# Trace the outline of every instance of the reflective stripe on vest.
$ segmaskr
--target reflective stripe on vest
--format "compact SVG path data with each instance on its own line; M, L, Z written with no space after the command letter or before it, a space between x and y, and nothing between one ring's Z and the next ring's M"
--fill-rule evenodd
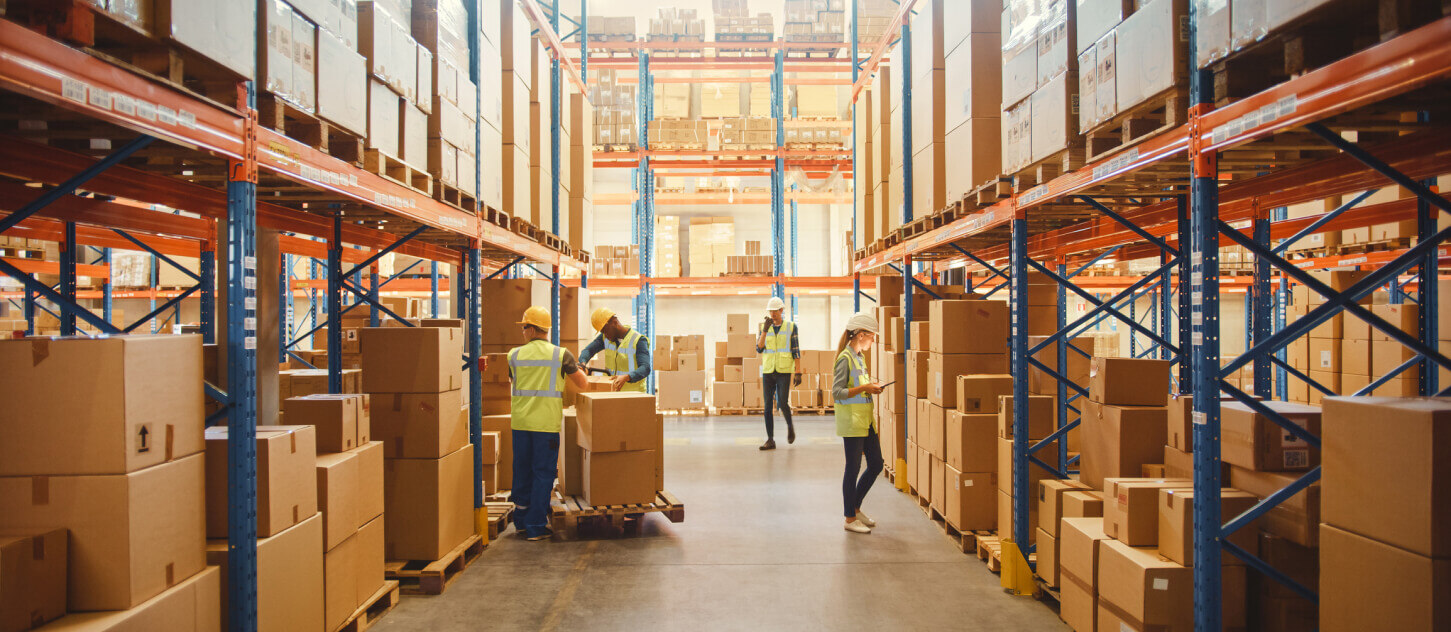
M512 378L511 395L511 429L539 432L558 432L562 425L563 414L562 365L565 350L542 340L536 340L510 351L508 358Z
M834 411L838 435L844 437L856 437L867 436L877 425L871 403L870 395L863 393L855 397L840 399L835 402ZM859 356L850 350L844 350L838 354L837 362L844 356L848 360L849 373L848 388L855 388L869 383L869 377Z
M518 348L510 355L510 365L515 368L514 372L516 377L511 395L521 397L562 397L563 393L558 387L558 380L562 370L562 348L556 346L551 360L521 360L517 359ZM549 368L549 390L529 390L517 388L520 373L519 368Z
M599 335L603 344L603 352L605 356L606 370L613 375L627 375L638 368L636 353L641 335L632 328L621 340L618 344L611 342L602 332ZM621 365L625 366L622 370Z
M854 354L849 356L850 378L848 384L849 388L861 386L867 383L867 375L864 369L859 363L857 358ZM863 391L858 396L835 400L837 404L871 404L870 396Z

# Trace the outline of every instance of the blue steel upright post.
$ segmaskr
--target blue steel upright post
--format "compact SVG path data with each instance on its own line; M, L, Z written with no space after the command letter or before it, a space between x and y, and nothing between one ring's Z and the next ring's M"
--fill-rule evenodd
M847 258L850 262L861 239L858 233L858 213L861 209L857 207L856 187L861 186L856 177L858 156L857 145L857 118L856 99L853 98L850 105L851 110L852 130L851 137L853 186L852 229L852 251ZM858 0L851 0L851 19L849 44L850 48L851 77L853 86L858 82L861 69L859 57L859 23ZM861 311L861 295L860 274L853 274L853 314Z
M60 293L66 298L66 302L60 302L56 306L60 311L60 329L62 335L71 336L77 333L75 306L77 286L76 262L77 252L75 222L65 221L63 225L63 235L60 252L59 270L60 274Z
M329 241L327 266L328 272L327 299L327 326L328 392L335 394L342 393L341 373L342 369L342 327L341 323L343 282L342 261L342 217L336 213L333 218L333 228L332 237Z
M553 50L550 76L551 98L551 127L550 131L551 145L551 205L552 215L551 231L557 236L564 234L560 229L560 211L561 207L560 190L561 161L560 157L562 100L561 87L561 71L560 56L563 50ZM558 281L558 270L556 265L550 287L551 297L551 319L552 325L550 333L551 343L556 345L560 344L560 285ZM562 8L560 0L556 0L551 4L550 27L558 35Z
M1212 561L1221 560L1220 534L1223 522L1220 509L1220 342L1218 190L1216 153L1199 148L1208 135L1199 126L1199 119L1213 109L1213 80L1208 71L1195 68L1197 49L1198 4L1190 2L1187 64L1190 82L1189 157L1191 164L1190 201L1191 245L1191 351L1193 395L1193 475L1196 501L1193 506L1194 559ZM1222 628L1221 564L1216 563L1194 564L1195 629L1201 632L1216 632Z
M1437 348L1439 338L1438 313L1439 252L1436 248L1422 258L1418 269L1419 279L1417 300L1419 304L1418 315L1421 343L1430 348ZM1418 243L1424 243L1438 233L1436 216L1432 214L1430 205L1425 199L1417 196L1417 217ZM1441 386L1439 382L1440 367L1428 357L1420 364L1420 394L1432 397L1439 394ZM1422 183L1428 188L1436 184L1433 179ZM1425 113L1422 113L1422 122L1425 122Z
M462 304L467 305L468 353L465 359L469 383L469 435L473 450L473 481L481 481L483 476L482 429L482 373L479 364L482 360L481 297L482 284L481 265L482 254L480 240L472 238L463 259L465 273L459 276L464 284ZM482 19L480 2L469 2L469 26L470 74L475 90L474 102L477 118L482 120L483 89L481 80L482 46L480 42ZM482 486L474 483L473 488L476 534L487 535L487 512ZM481 163L476 162L473 168L476 192L482 190L483 177ZM475 147L482 147L482 126L475 125Z
M1264 341L1272 335L1276 300L1271 288L1271 274L1270 263L1266 258L1255 256L1253 272L1253 286L1247 294L1246 310L1252 315L1251 342L1246 349ZM1253 361L1253 387L1252 394L1266 400L1271 399L1271 360L1268 354L1257 354ZM1271 227L1266 208L1256 208L1256 216L1252 222L1253 240L1264 249L1270 248Z
M216 308L215 299L215 282L216 262L215 241L210 240L201 247L199 267L201 282L199 312L203 344L215 344L216 340L215 315Z
M244 154L241 161L230 161L227 185L227 217L228 312L226 345L228 406L227 420L229 431L227 446L228 498L228 627L235 632L255 632L257 628L256 523L256 456L255 437L257 419L256 400L256 263L255 254L257 165L255 93L252 82L246 82L239 96L248 115L244 129Z
M1010 372L1013 377L1012 453L1013 465L1012 497L1013 531L1011 536L1025 560L1030 552L1030 535L1033 525L1029 524L1030 504L1035 496L1029 485L1029 457L1028 415L1029 397L1027 377L1029 373L1027 328L1028 292L1028 276L1027 229L1024 212L1019 210L1011 222L1009 294L1010 322L1009 352L1010 358ZM1061 348L1067 343L1066 339L1058 343Z
M909 26L904 23L899 26L901 33L898 44L898 51L902 61L901 97L902 125L902 153L904 157L902 172L902 226L910 224L913 218L913 211L911 149L912 139L910 118L911 104L910 86L911 66L911 36ZM903 261L904 290L903 301L904 329L902 333L905 347L910 348L911 343L910 324L913 320L913 265L911 255L905 255ZM906 428L912 426L916 411L907 406L906 389L902 387L902 407L906 412L901 439L903 446L907 440ZM878 296L879 305L883 299Z
M776 278L776 282L773 286L773 295L779 298L785 298L784 286L781 279L784 274L785 254L785 213L784 209L785 187L785 169L783 152L785 142L784 119L784 50L777 47L774 57L774 64L771 83L772 89L772 113L776 127L775 156L771 182L771 199L773 260L773 274Z

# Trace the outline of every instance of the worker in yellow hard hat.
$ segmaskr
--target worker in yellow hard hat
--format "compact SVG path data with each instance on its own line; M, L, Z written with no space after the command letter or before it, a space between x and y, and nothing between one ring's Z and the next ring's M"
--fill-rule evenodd
M515 503L514 522L517 531L530 541L545 540L553 534L548 525L552 492L557 472L563 414L564 381L568 380L582 391L586 388L585 374L570 351L550 343L551 316L545 308L535 306L527 309L519 323L528 342L508 352L508 368L511 381L511 429L513 445L513 482L511 500Z
M801 385L800 365L796 361L800 359L799 337L794 322L784 319L785 303L780 297L771 297L766 306L767 314L760 328L756 348L761 364L762 391L765 399L764 417L768 439L759 450L775 450L773 408L779 408L785 419L788 430L788 443L793 443L796 437L789 400L790 387Z
M580 364L587 364L595 355L603 353L605 368L610 373L615 391L646 392L646 379L652 371L651 348L649 339L632 328L622 324L613 310L602 307L594 310L591 316L591 325L599 333L581 351Z

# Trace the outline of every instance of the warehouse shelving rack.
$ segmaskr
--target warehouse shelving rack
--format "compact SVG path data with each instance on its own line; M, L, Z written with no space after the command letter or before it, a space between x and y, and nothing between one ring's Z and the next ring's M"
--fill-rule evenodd
M217 420L229 425L229 619L232 630L256 630L256 453L258 323L274 315L259 312L257 228L277 230L280 253L326 259L328 271L326 290L330 348L339 349L343 291L377 312L397 319L376 299L381 283L370 267L387 252L404 253L461 268L457 313L469 323L468 355L461 359L469 373L471 400L480 398L480 269L487 262L536 261L559 271L584 271L580 261L479 219L476 213L451 206L258 125L252 83L238 80L236 102L223 104L51 39L7 19L0 19L0 96L14 112L43 124L18 136L12 127L0 155L1 197L0 233L61 242L63 257L54 267L62 282L54 289L30 276L53 271L51 266L0 260L0 271L24 284L26 293L59 306L63 334L77 333L82 323L104 334L121 330L76 301L100 297L109 311L109 298L139 296L166 300L155 316L190 294L200 294L204 340L214 341L216 312L225 310L225 391L208 384L208 395L223 405ZM77 273L109 277L109 265L78 265L75 250L80 246L147 250L168 264L171 256L200 256L198 286L177 291L77 291ZM117 147L102 158L67 150L75 138L91 139L91 147ZM468 2L471 49L478 50L479 5ZM330 354L330 389L340 391L338 354ZM481 437L480 411L475 406L470 421L470 439L477 444ZM183 209L200 217L172 214L146 208L148 203ZM223 308L210 290L221 265ZM429 291L436 307L439 284L434 264ZM480 56L472 55L470 72L478 88ZM279 278L283 302L292 296L285 273ZM369 288L348 277L366 271L373 282ZM481 490L475 489L475 508L482 510Z
M1067 473L1062 451L1056 468L1033 455L1046 443L1027 440L1027 380L1029 368L1047 369L1032 358L1026 332L1028 274L1035 271L1059 285L1058 340L1088 322L1084 315L1066 324L1062 301L1070 290L1094 305L1094 312L1118 320L1151 339L1151 350L1177 361L1177 392L1194 394L1194 472L1195 502L1195 556L1213 560L1226 551L1313 601L1316 595L1224 538L1319 479L1319 467L1237 517L1219 516L1219 397L1230 396L1271 419L1313 447L1320 441L1225 381L1246 365L1255 367L1253 395L1270 399L1270 371L1310 381L1282 359L1285 345L1337 314L1350 313L1413 350L1417 356L1361 391L1366 393L1407 369L1420 365L1422 394L1445 394L1433 368L1451 366L1436 350L1436 282L1441 261L1451 257L1447 231L1436 232L1433 210L1451 211L1451 203L1423 181L1451 171L1450 131L1444 126L1444 91L1451 76L1451 17L1444 17L1217 109L1212 106L1208 73L1190 67L1192 104L1188 124L991 204L947 225L859 259L853 269L859 274L887 267L906 275L907 306L915 285L911 263L924 259L1006 278L1012 315L1011 365L1014 378L1014 541L1029 541L1028 467ZM1413 247L1384 252L1285 259L1287 245L1307 234L1416 219L1420 236ZM1249 352L1220 364L1219 294L1224 287L1218 258L1221 235L1256 255L1252 276L1233 281L1247 291ZM1160 268L1103 300L1094 299L1065 271L1111 256L1124 260L1160 256ZM1395 301L1410 299L1404 285L1414 279L1420 309L1420 336L1399 332L1355 302L1388 283ZM1284 206L1381 187L1398 185L1415 197L1358 208L1363 196L1319 217L1284 219ZM1195 629L1221 630L1220 566L1195 565ZM1284 324L1284 300L1290 280L1326 298L1297 322ZM1369 277L1337 293L1304 271L1336 267L1374 268ZM1146 327L1119 305L1157 284L1155 323ZM1193 47L1197 17L1191 5L1188 38ZM1076 424L1061 417L1056 439ZM1401 119L1406 112L1419 113L1414 122ZM1067 349L1058 345L1059 367ZM1068 394L1060 378L1059 400Z

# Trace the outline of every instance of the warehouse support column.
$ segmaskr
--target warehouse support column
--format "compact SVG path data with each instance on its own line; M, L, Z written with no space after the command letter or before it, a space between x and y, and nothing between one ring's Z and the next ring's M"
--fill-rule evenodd
M60 330L62 335L71 336L77 334L77 320L75 311L76 291L76 262L77 252L75 222L65 221L63 225L63 237L60 245L59 262L60 292L69 302L57 304L60 314Z
M1271 279L1270 263L1265 257L1255 256L1253 286L1246 294L1246 310L1252 315L1251 343L1246 350L1268 339L1273 333L1273 317L1276 301L1270 285ZM1257 354L1253 361L1253 395L1266 400L1271 399L1271 360L1268 354ZM1270 223L1267 210L1256 204L1252 229L1254 241L1263 248L1270 249Z
M326 336L328 353L328 377L329 393L337 394L342 392L341 376L342 364L341 352L342 346L341 318L342 312L342 228L342 217L336 213L333 218L333 227L332 238L328 243L327 314Z
M235 632L257 632L256 521L256 463L255 431L257 420L256 383L257 315L255 239L257 164L255 95L250 81L238 90L241 109L248 114L243 135L243 159L230 162L227 186L226 248L227 294L226 380L230 402L228 417L228 575L227 580L229 629Z
M1029 543L1034 525L1029 523L1030 503L1037 497L1029 487L1028 467L1032 467L1029 457L1028 409L1029 403L1028 378L1029 372L1027 331L1028 313L1028 261L1025 211L1018 209L1011 223L1009 288L1010 330L1009 344L1010 372L1013 377L1013 427L1012 454L1013 464L1012 499L1013 529L1003 546L1001 580L1003 587L1017 594L1030 594L1034 588L1031 567L1027 560L1032 548Z
M481 339L481 251L479 242L475 239L465 254L463 298L467 305L467 351L465 359L469 385L469 431L470 441L473 446L473 501L476 533L483 537L488 537L488 518L482 484L483 475L482 430L482 377L479 364L482 360Z

